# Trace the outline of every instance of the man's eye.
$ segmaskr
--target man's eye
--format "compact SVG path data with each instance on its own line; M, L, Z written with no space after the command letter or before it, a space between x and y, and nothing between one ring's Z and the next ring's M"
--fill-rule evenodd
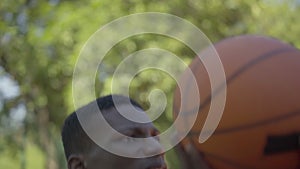
M155 130L155 131L152 132L151 135L153 137L157 140L160 141L160 140L158 136L160 133L159 132Z
M157 131L155 130L151 132L151 136L154 136L152 137L157 136L160 134L158 131Z

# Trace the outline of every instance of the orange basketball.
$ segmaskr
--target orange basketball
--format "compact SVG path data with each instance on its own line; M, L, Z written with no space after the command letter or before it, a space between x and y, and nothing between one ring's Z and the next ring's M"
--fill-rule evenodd
M196 78L201 99L197 119L192 129L189 134L181 143L183 147L194 146L198 153L203 155L204 161L213 169L300 169L300 58L300 51L290 45L275 39L267 37L250 35L244 35L226 39L214 45L217 52L223 65L226 77L227 91L225 107L222 118L217 128L212 136L205 142L200 144L198 141L199 135L207 116L211 101L211 86L207 72L199 57L209 57L210 53L208 49L203 51L191 62L190 67ZM192 94L198 94L189 89L187 81L188 77L182 77L182 86L187 90L188 96L181 95L179 88L176 89L174 95L174 115L176 118L180 109L181 98L185 98L189 102L194 102L188 98L193 98ZM189 111L193 105L181 105L181 111ZM188 118L181 119L187 122L193 120ZM177 126L179 129L185 126Z

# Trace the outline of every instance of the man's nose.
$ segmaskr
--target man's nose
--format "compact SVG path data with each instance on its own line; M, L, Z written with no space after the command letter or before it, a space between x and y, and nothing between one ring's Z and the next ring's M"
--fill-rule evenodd
M143 149L146 156L150 156L159 155L163 154L164 152L163 148L159 141L154 137L148 137L148 139L145 139L145 144Z

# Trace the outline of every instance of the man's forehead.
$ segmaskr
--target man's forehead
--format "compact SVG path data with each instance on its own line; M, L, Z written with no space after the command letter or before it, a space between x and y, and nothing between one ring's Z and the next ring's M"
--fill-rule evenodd
M120 115L126 117L127 117L127 119L131 118L132 116L137 115L142 118L146 118L149 119L149 118L145 111L144 111L140 108L136 106L132 105L124 104L118 104L114 106L116 107L112 107L107 109L102 110L102 114L106 117Z
M105 118L110 124L111 125L118 126L122 124L126 124L126 125L130 124L135 125L142 125L141 122L142 121L150 121L149 117L148 116L145 111L144 112L141 108L131 105L125 104L121 104L114 107L107 109L101 111L103 111L102 113ZM152 126L152 123L146 123L143 125L151 124ZM136 120L134 121L130 120L132 119Z

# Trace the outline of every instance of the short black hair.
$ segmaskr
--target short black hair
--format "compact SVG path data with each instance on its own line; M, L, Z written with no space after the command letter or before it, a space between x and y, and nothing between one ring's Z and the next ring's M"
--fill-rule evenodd
M79 121L77 116L76 111L74 111L66 118L64 124L62 128L62 134L61 132L62 139L65 155L67 159L72 154L84 154L88 152L96 145L89 137L83 129ZM106 95L108 96L101 97L90 103L82 107L82 108L89 107L93 102L94 104L96 100L98 106L100 110L111 109L109 108L115 107L115 104L126 104L130 103L134 106L142 109L142 108L137 102L133 100L128 97L121 95ZM84 109L87 110L89 109Z

